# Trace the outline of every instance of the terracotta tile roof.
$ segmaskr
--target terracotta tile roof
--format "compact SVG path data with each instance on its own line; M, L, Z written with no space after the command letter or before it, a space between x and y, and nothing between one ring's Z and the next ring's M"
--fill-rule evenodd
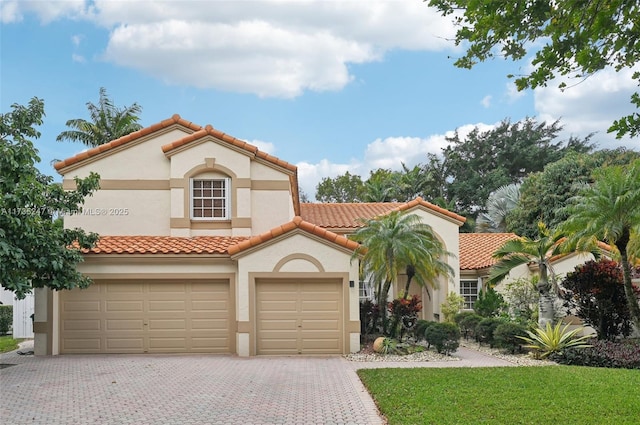
M461 270L475 270L487 268L495 264L496 260L492 258L492 254L503 244L507 241L519 237L513 233L459 233L459 258Z
M330 229L356 229L363 226L357 219L369 219L386 214L394 210L404 211L420 205L458 221L462 223L466 220L466 218L425 201L421 198L417 198L407 203L392 202L382 203L335 203L331 204L321 203L308 203L300 204L300 215L305 220L317 224L318 226Z
M236 254L248 249L256 246L296 229L300 229L304 231L312 234L339 245L350 250L354 250L358 248L359 244L344 237L304 220L297 215L292 221L273 229L260 235L252 237L233 246L229 247L228 251L230 255Z
M54 168L58 171L65 167L72 165L99 154L130 142L144 136L167 127L177 124L185 127L194 131L200 131L202 127L191 122L184 120L178 114L174 114L171 118L167 119L155 124L129 134L112 141L88 150L80 153L72 157L54 164Z
M220 131L209 125L205 127L200 129L194 133L171 143L162 146L162 149L165 154L179 147L186 145L209 135L254 154L257 157L286 169L294 172L297 171L297 167L285 161L281 160L276 157L263 152L259 151L257 147Z
M96 246L90 250L83 250L84 253L95 254L221 254L225 255L230 247L246 240L249 237L226 237L210 236L188 237L153 236L101 236Z

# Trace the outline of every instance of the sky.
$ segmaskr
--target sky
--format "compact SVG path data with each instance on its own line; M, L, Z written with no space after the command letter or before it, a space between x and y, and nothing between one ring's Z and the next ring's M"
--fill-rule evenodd
M562 138L582 137L595 132L592 141L601 149L623 146L640 151L639 139L617 139L606 131L613 120L634 110L629 100L636 86L629 71L604 70L560 92L555 81L543 88L518 92L508 76L526 74L530 69L531 56L518 63L497 59L479 64L471 70L459 69L452 63L465 52L452 41L456 31L451 22L421 0L347 0L301 1L274 0L194 1L70 1L0 0L0 109L5 114L15 102L24 106L33 96L44 100L46 116L36 143L41 159L39 170L60 180L50 161L70 157L86 149L82 144L55 141L68 119L89 118L86 102L97 104L102 86L118 108L138 103L142 108L140 123L145 127L176 115L201 126L210 125L297 166L300 187L312 199L320 179L350 172L366 178L371 170L382 168L395 170L425 162L428 153L439 154L456 129L462 136L475 127L488 130L506 118L514 123L528 117L550 123L559 119L564 128Z

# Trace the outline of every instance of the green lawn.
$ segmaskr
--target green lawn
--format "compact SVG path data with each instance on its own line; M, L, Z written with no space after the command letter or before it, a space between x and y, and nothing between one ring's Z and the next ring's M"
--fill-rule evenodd
M575 425L640 424L640 370L594 368L563 366L543 367L463 368L370 369L357 371L360 377L390 424L539 424Z
M23 339L13 339L12 336L0 336L0 353L10 352L19 348L18 345L19 342L23 341Z

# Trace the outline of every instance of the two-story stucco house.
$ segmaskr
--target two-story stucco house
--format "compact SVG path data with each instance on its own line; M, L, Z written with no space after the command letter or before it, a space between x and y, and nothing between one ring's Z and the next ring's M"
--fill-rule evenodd
M101 189L86 200L83 212L65 216L65 226L100 233L99 244L87 254L78 269L95 280L88 289L56 292L37 288L34 328L36 354L95 353L231 353L243 356L266 354L340 354L358 351L360 342L358 261L351 258L358 245L346 237L358 227L357 218L371 218L397 208L419 214L435 231L449 252L459 253L459 228L465 218L419 199L405 204L300 204L296 167L209 126L202 127L175 115L168 119L55 164L66 188L74 188L74 179L96 171L101 176ZM439 288L425 304L423 316L431 320L438 317L440 306L449 291L459 291L459 274L452 280L441 279ZM455 271L460 270L458 256L448 260Z

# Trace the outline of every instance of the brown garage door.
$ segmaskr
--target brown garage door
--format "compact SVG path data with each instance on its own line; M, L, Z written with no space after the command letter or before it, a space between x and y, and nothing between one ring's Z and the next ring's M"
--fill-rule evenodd
M339 354L343 352L343 331L342 280L261 280L256 283L257 319L257 354Z
M133 281L98 281L85 290L62 291L60 295L60 353L159 353L182 352L227 353L231 351L229 281L192 281L158 280L146 281L137 280Z

